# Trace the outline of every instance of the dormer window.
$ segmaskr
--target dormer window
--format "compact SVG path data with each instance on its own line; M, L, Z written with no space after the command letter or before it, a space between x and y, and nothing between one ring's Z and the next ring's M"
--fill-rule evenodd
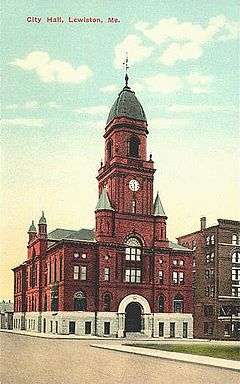
M138 138L136 137L131 137L130 141L129 142L129 156L134 157L139 157L139 147L140 143Z

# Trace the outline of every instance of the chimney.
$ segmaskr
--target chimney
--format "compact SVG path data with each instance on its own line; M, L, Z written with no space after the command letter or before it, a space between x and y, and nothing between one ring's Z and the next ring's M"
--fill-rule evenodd
M201 217L200 220L201 230L204 230L206 227L206 217Z

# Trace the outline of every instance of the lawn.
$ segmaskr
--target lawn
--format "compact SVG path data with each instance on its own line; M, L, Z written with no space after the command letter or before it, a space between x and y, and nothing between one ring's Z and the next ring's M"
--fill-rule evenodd
M219 345L206 343L202 342L202 343L175 344L131 344L131 346L145 348L154 349L171 352L185 353L190 354L206 356L234 360L240 360L240 349L238 346L226 345Z

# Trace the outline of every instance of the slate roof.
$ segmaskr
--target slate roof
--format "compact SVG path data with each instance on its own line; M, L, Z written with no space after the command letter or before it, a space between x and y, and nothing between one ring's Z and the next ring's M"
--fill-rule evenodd
M104 186L100 195L99 198L96 208L96 211L103 210L110 210L114 211L114 210L111 205L106 189L106 187Z
M48 234L48 240L54 240L71 239L84 240L95 241L94 230L89 229L71 230L64 229L60 228L57 228L57 229L53 231Z
M119 117L123 116L138 120L145 121L146 123L146 116L142 106L135 95L135 92L131 90L131 88L127 86L125 86L121 92L120 92L111 109L107 120L107 124L115 117Z
M52 241L63 240L63 239L68 240L79 240L86 241L95 242L95 234L94 229L83 229L85 228L78 230L70 230L58 228L48 234L48 240ZM169 247L174 250L179 251L192 251L192 250L182 246L178 244L171 241L169 241Z
M154 216L166 217L166 215L163 208L159 195L159 194L158 192L154 203Z
M192 250L181 245L173 242L171 241L169 241L169 244L170 248L174 249L172 250L183 251L192 251Z

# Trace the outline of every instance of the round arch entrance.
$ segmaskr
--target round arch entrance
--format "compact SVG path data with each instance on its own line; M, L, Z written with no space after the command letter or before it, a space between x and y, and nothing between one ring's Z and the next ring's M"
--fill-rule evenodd
M131 294L124 297L120 303L118 309L118 337L123 337L128 332L141 332L150 337L152 333L152 316L150 306L146 298L140 295L136 294Z
M141 332L142 315L143 309L141 305L137 302L132 302L128 304L125 311L125 332Z

